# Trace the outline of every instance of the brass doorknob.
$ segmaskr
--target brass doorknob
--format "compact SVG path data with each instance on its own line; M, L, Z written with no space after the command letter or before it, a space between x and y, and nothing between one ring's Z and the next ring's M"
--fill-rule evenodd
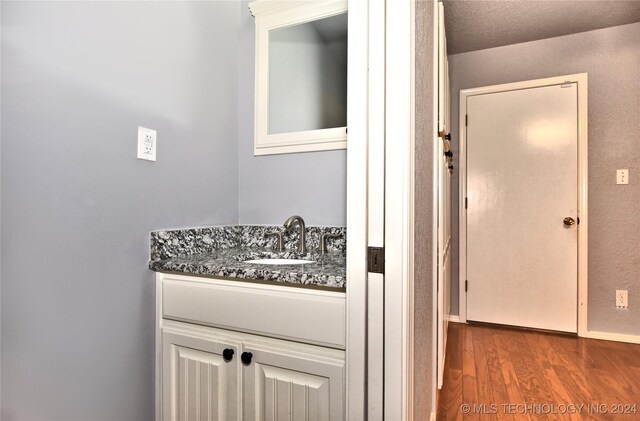
M571 226L575 224L575 219L569 216L564 218L563 222L565 226Z

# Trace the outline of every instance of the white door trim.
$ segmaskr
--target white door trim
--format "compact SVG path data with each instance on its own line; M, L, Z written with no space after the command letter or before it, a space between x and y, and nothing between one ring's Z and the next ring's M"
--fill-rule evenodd
M354 421L367 419L367 391L366 383L367 377L367 343L367 301L369 276L367 272L367 245L379 243L379 231L368 231L368 218L379 220L380 213L368 212L368 191L380 196L379 185L384 180L384 241L385 249L384 300L384 419L411 420L413 416L413 263L414 123L414 1L375 2L369 1L349 1L348 137L347 162L347 224L350 232L347 241L347 405L346 418ZM376 132L382 128L369 120L380 117L384 118L385 159L380 168L376 163L381 161L372 156L381 143ZM369 48L374 32L384 34L381 42L394 48L385 49L384 61L379 58L381 45L372 45L378 50L374 56ZM384 89L368 90L370 79L384 78ZM377 171L384 171L385 180L370 175ZM384 20L380 16L382 4L384 5ZM381 115L380 100L385 105ZM381 380L374 376L373 381Z
M369 27L374 29L369 32L368 59L369 63L368 88L368 247L384 247L385 241L385 170L385 48L381 48L385 45L385 2L371 1L369 5ZM383 421L384 415L384 273L368 273L367 298L367 421Z
M490 86L464 90L460 90L459 115L460 150L460 181L459 214L460 227L459 232L460 255L459 268L459 304L460 322L467 322L465 282L467 278L467 241L466 237L467 225L465 206L465 199L467 195L466 138L465 117L467 113L467 98L476 95L556 85L568 82L576 82L578 87L578 216L580 220L578 236L578 336L588 336L587 316L588 298L588 151L588 124L587 101L588 80L587 73L577 74L541 79Z
M445 162L444 153L444 140L437 136L434 140L434 179L436 192L434 202L434 214L436 218L434 224L437 229L435 254L437 270L437 281L435 290L437 294L437 311L436 315L437 325L436 341L437 345L437 350L435 354L437 358L437 389L441 389L443 384L444 365L445 365L449 310L447 304L450 300L450 294L446 294L450 287L450 271L446 269L450 259L449 247L451 239L450 232L447 227L452 212L447 202L447 191L450 185L450 174ZM450 107L447 90L449 83L447 63L445 20L444 6L442 2L438 2L436 7L437 13L437 22L434 36L437 40L437 89L438 109L437 120L438 134L445 134L451 131L449 116Z
M349 145L347 149L347 225L349 232L347 239L347 261L346 312L347 316L346 359L346 419L357 421L364 421L366 417L366 359L367 345L366 341L367 293L367 189L368 185L367 170L368 144L368 46L369 42L368 1L350 1L348 17L349 38L348 59L348 131Z
M432 225L433 229L432 240L432 352L432 381L431 400L432 406L431 419L435 421L437 408L438 372L438 343L437 339L438 335L438 300L438 236L436 228L439 221L439 203L438 199L439 195L439 144L440 140L436 129L434 131L433 136L430 140L432 144L433 167L432 182ZM433 80L432 84L433 94L433 117L433 127L438 129L439 125L439 46L439 2L432 2L433 8L433 51L432 55L433 67Z
M386 92L385 211L385 303L384 416L384 420L413 420L413 410L413 287L414 177L414 64L414 0L386 1L386 8Z

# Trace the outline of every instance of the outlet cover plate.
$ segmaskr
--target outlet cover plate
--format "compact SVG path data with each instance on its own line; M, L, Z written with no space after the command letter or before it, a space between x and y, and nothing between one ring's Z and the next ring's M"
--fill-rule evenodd
M627 169L618 169L617 172L617 184L622 185L620 184L625 185L629 183L629 170Z
M144 127L138 126L138 139L137 158L140 159L152 161L156 161L156 134L157 134L156 130L150 129Z
M628 290L616 290L616 307L619 308L628 308Z

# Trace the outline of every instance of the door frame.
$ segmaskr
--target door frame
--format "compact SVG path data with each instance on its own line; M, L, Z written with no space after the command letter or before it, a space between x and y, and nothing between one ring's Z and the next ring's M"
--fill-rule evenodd
M414 257L414 191L415 187L414 170L415 132L414 108L415 100L415 63L415 0L381 2L385 4L385 39L386 47L385 70L385 219L384 320L384 420L412 420L414 396Z
M346 359L346 418L351 421L382 419L412 420L414 392L413 372L414 316L413 300L414 164L414 51L414 32L415 0L383 2L377 0L349 1L348 97L347 198L347 279L346 308L347 316ZM367 246L380 245L382 240L385 250L385 267L383 276L367 273ZM384 301L384 320L379 313L369 318L368 308L377 306ZM368 402L382 396L382 402ZM378 207L384 199L384 211Z
M467 171L466 130L467 98L471 96L549 86L567 83L577 83L578 107L578 213L579 220L578 235L578 260L577 265L578 283L578 312L577 317L578 323L577 330L579 336L588 336L587 316L588 312L588 118L587 103L588 77L587 73L576 74L468 89L460 90L459 115L460 159L459 220L459 306L460 322L467 322L467 303L465 287L465 281L467 277L467 218L464 204L467 196Z
M347 112L348 142L347 151L347 227L349 231L347 236L346 295L346 420L363 421L367 418L367 290L368 276L367 267L368 221L367 191L369 184L368 173L369 135L368 130L369 108L368 75L369 59L368 55L369 35L369 1L349 1L348 26L349 33L348 52L347 92L348 97Z

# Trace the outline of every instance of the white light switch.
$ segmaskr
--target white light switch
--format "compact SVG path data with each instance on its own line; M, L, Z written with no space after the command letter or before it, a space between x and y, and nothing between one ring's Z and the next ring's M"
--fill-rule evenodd
M628 169L618 169L617 172L617 184L628 184L628 181L629 173Z
M138 129L138 147L137 158L152 161L156 161L156 130L146 128L139 126Z

